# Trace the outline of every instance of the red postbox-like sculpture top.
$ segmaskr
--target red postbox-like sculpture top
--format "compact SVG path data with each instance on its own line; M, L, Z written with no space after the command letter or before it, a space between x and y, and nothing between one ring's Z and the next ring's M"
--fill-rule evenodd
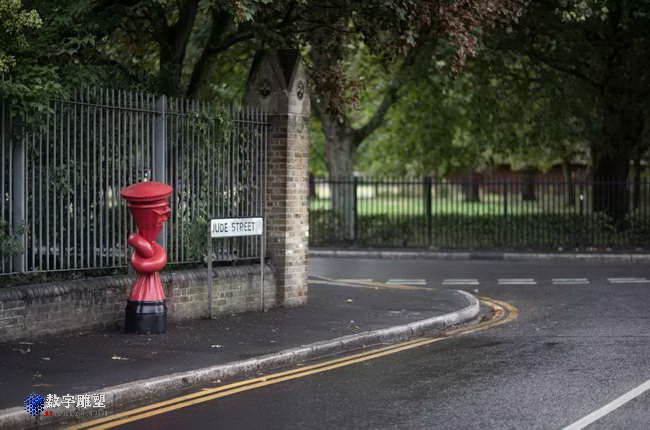
M136 183L122 189L121 196L130 202L152 202L168 198L172 192L172 186L163 183L151 181L152 182L142 182Z
M149 241L155 241L162 228L163 223L168 219L170 211L168 203L168 199L173 190L171 186L158 182L140 182L124 188L121 192L122 197L126 199L129 203L129 208L133 216L138 229L139 234Z

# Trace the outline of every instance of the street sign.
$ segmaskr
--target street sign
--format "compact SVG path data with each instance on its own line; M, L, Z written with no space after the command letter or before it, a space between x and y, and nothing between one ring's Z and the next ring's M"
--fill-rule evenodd
M212 319L212 302L213 292L212 269L212 239L217 238L239 237L246 236L260 236L260 302L261 310L264 311L264 266L265 248L264 221L264 217L253 217L251 218L212 219L209 225L207 261L208 269L208 305L210 317Z
M210 233L212 238L233 237L259 235L263 234L263 218L259 217L253 218L215 219L211 220Z

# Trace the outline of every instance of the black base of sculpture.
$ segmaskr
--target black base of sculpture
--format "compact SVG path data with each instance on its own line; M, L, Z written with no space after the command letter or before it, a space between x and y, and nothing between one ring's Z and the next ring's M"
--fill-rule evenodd
M155 302L142 302L127 300L127 305L125 309L125 333L148 334L161 334L166 332L167 308L165 301Z

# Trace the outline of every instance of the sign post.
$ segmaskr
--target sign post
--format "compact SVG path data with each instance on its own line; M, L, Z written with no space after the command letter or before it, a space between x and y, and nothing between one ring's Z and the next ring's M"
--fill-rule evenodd
M209 310L210 318L212 318L213 283L212 278L212 239L219 238L250 236L260 236L260 306L262 311L264 311L264 254L265 248L264 219L260 217L242 218L212 219L209 225L207 262L208 268L208 290Z

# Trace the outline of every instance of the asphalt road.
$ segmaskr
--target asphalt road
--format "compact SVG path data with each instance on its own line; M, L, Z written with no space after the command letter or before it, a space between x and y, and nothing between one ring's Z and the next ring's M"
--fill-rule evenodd
M329 371L251 390L127 424L125 428L150 429L197 428L250 429L363 429L367 428L464 429L560 429L579 420L650 380L650 268L640 264L599 264L579 262L539 262L335 259L311 259L311 275L336 279L404 280L433 288L462 289L507 302L519 308L520 316L509 324ZM650 389L594 422L588 429L650 429Z

